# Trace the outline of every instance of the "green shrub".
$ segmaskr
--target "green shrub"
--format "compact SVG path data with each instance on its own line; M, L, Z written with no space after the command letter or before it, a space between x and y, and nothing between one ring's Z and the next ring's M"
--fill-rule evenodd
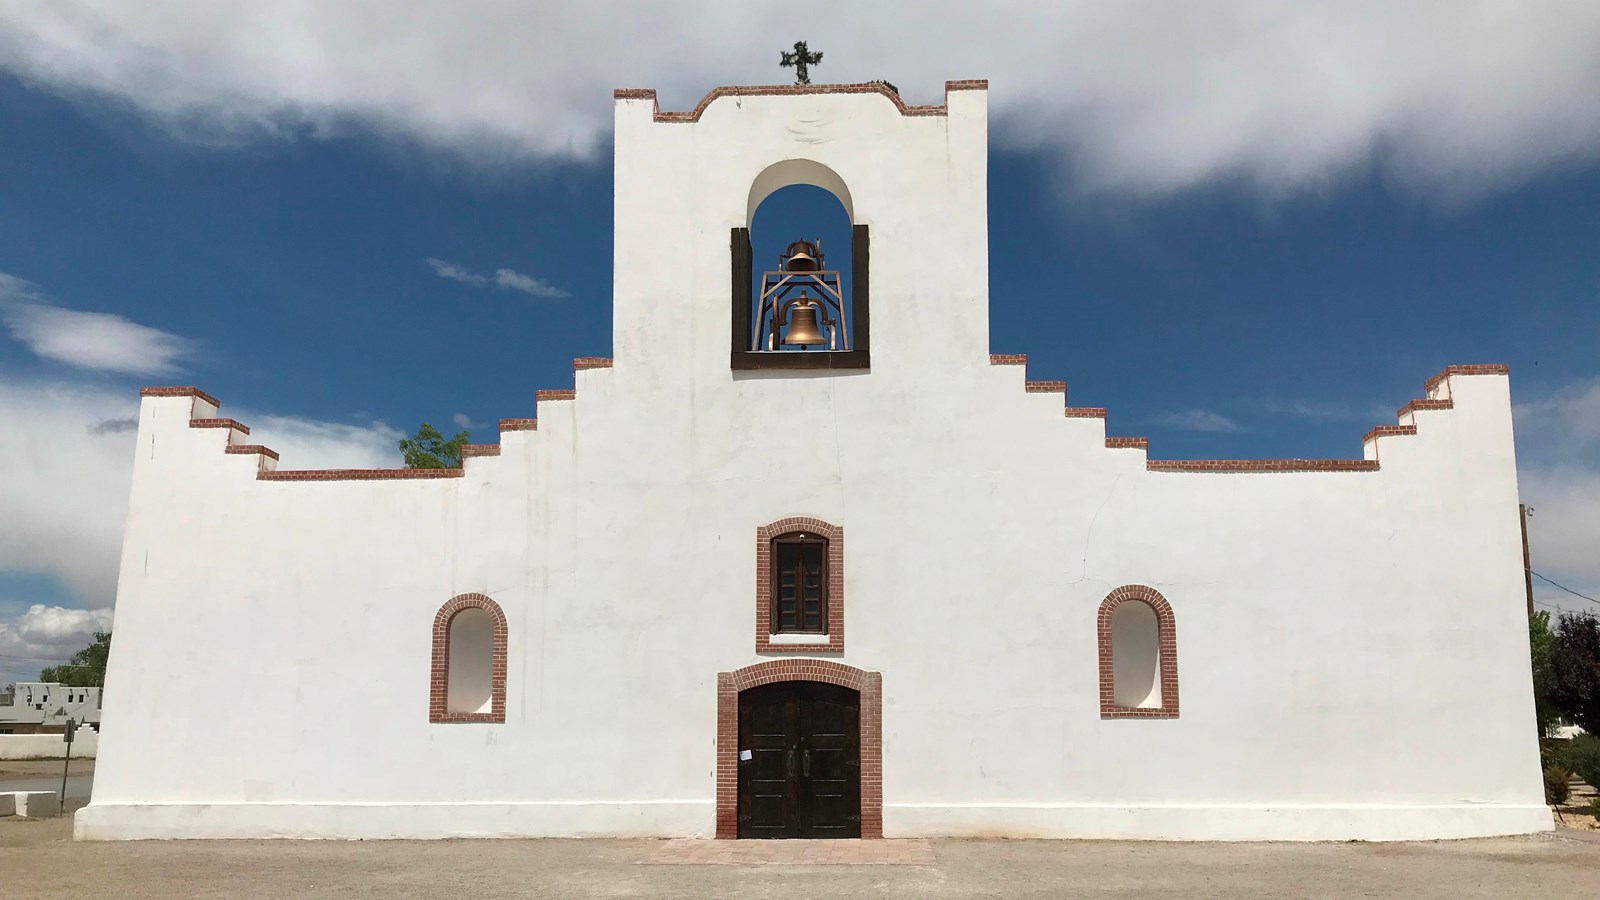
M1590 813L1593 816L1597 819L1600 819L1600 795L1591 800Z
M1562 738L1541 738L1539 742L1540 750L1540 761L1541 769L1554 767L1571 768L1568 758L1571 740Z
M1600 738L1593 734L1585 733L1576 736L1570 740L1564 754L1563 764L1592 787L1600 788Z
M1558 806L1566 803L1570 795L1570 774L1567 770L1553 766L1544 770L1543 775L1546 801L1548 805Z

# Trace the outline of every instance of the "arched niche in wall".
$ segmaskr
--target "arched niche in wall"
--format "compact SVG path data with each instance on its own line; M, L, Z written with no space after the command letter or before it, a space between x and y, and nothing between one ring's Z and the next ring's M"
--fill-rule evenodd
M857 223L853 197L843 179L830 168L809 159L789 159L772 164L756 176L748 193L745 227L732 229L730 241L731 273L731 368L738 370L781 369L865 369L870 365L869 227ZM783 253L794 241L814 241L819 237L825 262L811 278L819 283L798 287L816 296L818 322L831 317L838 321L831 327L824 326L827 342L801 348L773 340L789 333L784 327L773 328L776 310L797 296L794 284L779 285L787 265ZM825 300L831 288L821 283L833 277L837 297ZM791 291L783 296L768 291L772 288Z
M1158 591L1143 585L1126 585L1112 592L1101 603L1097 616L1099 671L1099 695L1102 718L1176 718L1179 710L1175 621L1170 604Z
M460 610L451 620L449 627L447 713L487 714L492 709L493 659L493 623L489 614L479 606Z
M433 628L429 710L431 722L504 722L506 684L507 628L504 613L492 599L482 594L463 594L449 600L436 614Z
M1126 708L1160 708L1161 692L1159 677L1159 628L1154 610L1145 602L1135 600L1120 604L1112 614L1113 672L1114 698L1116 706Z

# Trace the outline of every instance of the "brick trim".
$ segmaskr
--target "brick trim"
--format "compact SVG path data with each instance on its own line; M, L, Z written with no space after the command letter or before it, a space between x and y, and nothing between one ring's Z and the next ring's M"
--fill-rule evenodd
M876 93L887 99L905 116L946 116L948 111L948 96L952 91L971 90L987 90L988 80L953 80L945 82L946 104L937 105L909 106L893 91L881 82L835 84L720 86L711 90L689 112L661 112L656 88L621 88L614 90L614 100L651 100L653 121L667 123L696 123L711 103L722 97L763 96L789 96L823 94L855 94Z
M211 417L202 417L200 418L190 418L189 423L189 428L227 428L238 431L245 435L250 434L250 428L231 418Z
M555 401L574 400L576 396L576 389L542 389L536 391L535 398L537 402L548 401Z
M1402 417L1420 410L1448 410L1453 409L1453 401L1448 399L1416 399L1408 402L1397 410L1397 418Z
M1109 449L1147 449L1149 444L1148 437L1105 437L1105 446Z
M1177 718L1179 714L1179 692L1175 627L1173 612L1167 600L1155 589L1142 585L1125 585L1110 592L1100 604L1097 615L1097 636L1100 714L1102 719L1121 718ZM1158 630L1159 674L1162 706L1156 708L1129 708L1115 706L1112 632L1112 615L1118 606L1127 601L1145 602L1156 614Z
M533 418L504 418L499 420L499 429L502 432L515 431L532 431L537 430L537 419Z
M1148 460L1146 466L1148 471L1207 473L1236 472L1371 472L1379 470L1378 460L1322 459L1256 459L1252 460Z
M226 454L257 454L266 456L276 461L280 459L279 454L271 449L262 445L230 445L224 449Z
M716 838L731 839L737 838L738 736L738 694L744 690L779 681L812 681L836 685L860 692L860 767L861 837L866 840L883 838L882 805L882 674L828 660L812 659L784 659L759 662L730 672L717 673L716 796Z
M1459 364L1446 366L1443 370L1425 381L1425 391L1430 393L1441 383L1451 376L1460 375L1509 375L1509 366L1505 364Z
M1066 418L1094 418L1105 419L1107 415L1107 410L1103 407L1064 407L1064 414Z
M1059 380L1043 380L1039 381L1025 381L1025 393L1064 393L1067 389L1067 382Z
M465 593L452 598L437 611L433 624L429 700L429 723L504 723L506 702L507 648L507 623L502 608L488 596L480 593ZM448 713L449 626L456 614L467 608L481 608L488 612L492 621L491 711L487 713Z
M498 457L502 451L499 444L466 444L461 447L460 454L462 459L482 457Z
M605 357L581 357L572 359L574 371L593 369L609 368L613 368L613 359Z
M1026 354L990 354L990 361L991 365L1026 365L1028 358Z
M1362 443L1365 444L1383 436L1394 436L1417 435L1417 428L1413 425L1377 425L1370 430L1362 437Z
M464 470L460 468L413 469L397 468L393 469L332 469L310 470L283 470L263 471L257 474L257 480L268 481L326 481L349 480L419 480L463 477Z
M220 401L195 386L172 386L164 387L157 386L140 388L140 397L190 397L202 399L214 407L220 407Z
M845 601L843 552L844 536L842 528L813 517L790 517L756 528L756 580L755 653L842 653L844 649L844 605ZM771 600L772 542L778 537L797 532L817 533L827 541L827 644L772 644Z

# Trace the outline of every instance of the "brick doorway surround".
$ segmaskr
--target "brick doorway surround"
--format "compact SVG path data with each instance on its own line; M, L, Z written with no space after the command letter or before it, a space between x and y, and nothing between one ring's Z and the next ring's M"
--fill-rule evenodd
M860 763L861 839L882 839L882 673L868 671L830 660L812 659L779 659L760 662L729 672L717 673L716 838L733 839L737 837L738 746L738 696L744 690L780 681L815 681L857 690L860 697Z

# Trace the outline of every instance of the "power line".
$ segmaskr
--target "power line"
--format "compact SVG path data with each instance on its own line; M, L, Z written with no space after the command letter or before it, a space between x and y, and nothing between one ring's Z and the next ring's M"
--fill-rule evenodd
M54 658L37 657L0 654L0 659L9 659L34 662L52 663ZM60 667L83 668L102 669L105 667L85 664L74 664L62 662L55 665Z
M1527 570L1536 577L1563 591L1593 603L1600 604L1600 600L1586 595L1566 587L1533 570Z

